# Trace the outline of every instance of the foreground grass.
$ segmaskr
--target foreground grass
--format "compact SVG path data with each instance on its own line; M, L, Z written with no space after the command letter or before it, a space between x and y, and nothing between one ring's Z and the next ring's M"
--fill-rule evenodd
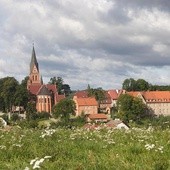
M40 169L51 170L63 169L78 170L90 169L103 170L139 170L143 169L148 170L170 170L170 129L163 130L143 129L132 129L128 131L118 130L109 130L103 129L91 131L80 129L76 129L72 130L68 129L57 129L41 130L19 129L15 128L8 132L0 131L0 169L5 170L24 170L40 168ZM35 164L39 161L39 165Z

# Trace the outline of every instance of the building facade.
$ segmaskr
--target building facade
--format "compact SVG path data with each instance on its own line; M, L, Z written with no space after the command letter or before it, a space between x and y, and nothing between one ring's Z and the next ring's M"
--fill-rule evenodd
M46 112L51 113L52 111L52 107L58 102L66 96L62 95L59 95L57 89L56 85L52 84L44 84L42 78L41 74L40 76L39 66L37 60L35 50L33 46L31 61L30 64L30 71L28 80L27 84L27 88L29 92L33 95L35 95L36 108L37 112Z
M141 98L143 102L147 105L148 108L150 113L155 115L160 116L158 115L170 116L170 91L147 91L143 92L128 92L126 93L132 96Z

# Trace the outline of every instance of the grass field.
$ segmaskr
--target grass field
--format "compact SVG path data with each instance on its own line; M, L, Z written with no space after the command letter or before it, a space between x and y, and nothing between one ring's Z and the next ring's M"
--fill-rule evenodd
M162 130L154 130L151 128L147 129L137 128L131 129L127 131L119 130L114 130L100 129L91 131L80 128L72 129L66 129L62 128L43 130L13 128L9 131L0 131L0 169L5 170L28 170L34 169L55 170L59 169L66 170L84 170L88 169L105 170L157 170L170 170L170 129Z

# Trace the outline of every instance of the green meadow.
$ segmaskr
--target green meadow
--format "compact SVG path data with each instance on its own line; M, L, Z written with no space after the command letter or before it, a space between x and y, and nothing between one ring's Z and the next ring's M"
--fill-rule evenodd
M29 170L33 169L56 170L101 170L150 170L170 170L170 129L160 130L155 130L151 128L146 129L140 128L133 128L129 130L123 130L107 129L103 128L94 130L90 130L81 128L69 129L65 128L45 129L41 130L39 129L23 129L13 127L11 130L7 131L0 130L0 169L5 170Z

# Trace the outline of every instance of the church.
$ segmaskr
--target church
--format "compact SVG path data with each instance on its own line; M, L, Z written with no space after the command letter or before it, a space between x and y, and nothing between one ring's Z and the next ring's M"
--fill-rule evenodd
M30 65L30 69L29 78L27 84L27 88L30 93L36 96L36 106L37 112L46 112L51 113L52 111L52 107L58 103L61 99L65 98L65 96L63 95L59 95L58 92L56 85L52 84L44 84L39 70L39 66L37 60L35 50L33 45L32 54Z

